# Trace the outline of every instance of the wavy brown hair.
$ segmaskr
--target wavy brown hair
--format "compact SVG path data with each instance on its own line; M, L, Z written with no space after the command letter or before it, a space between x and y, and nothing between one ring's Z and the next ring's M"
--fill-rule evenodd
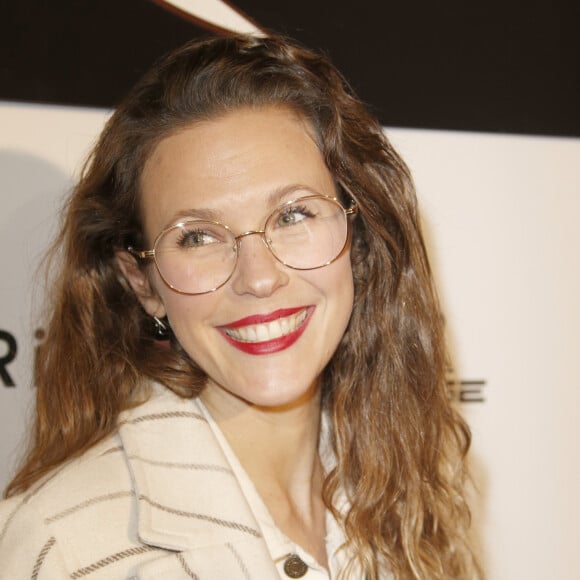
M35 374L37 401L34 440L23 465L5 492L7 496L21 492L68 459L79 455L115 430L119 412L142 401L144 378L156 380L185 398L198 395L206 376L173 339L166 348L154 340L150 321L116 266L115 251L130 244L140 247L142 232L139 213L140 176L147 158L160 140L197 120L210 119L237 108L282 105L290 108L311 124L328 167L345 192L356 199L360 211L354 223L351 250L356 299L348 329L323 376L323 404L332 418L332 440L338 463L324 483L324 501L344 525L347 540L368 578L378 578L387 566L397 578L470 578L480 574L466 540L470 514L462 492L465 478L464 458L471 440L468 429L449 404L445 378L445 352L441 316L420 228L414 189L408 169L387 140L379 123L353 94L345 81L327 59L280 37L257 38L234 36L192 42L159 61L141 80L109 120L68 203L61 231L52 249L51 265L60 267L53 286L46 340L39 351ZM344 490L351 504L347 514L339 514L334 499Z

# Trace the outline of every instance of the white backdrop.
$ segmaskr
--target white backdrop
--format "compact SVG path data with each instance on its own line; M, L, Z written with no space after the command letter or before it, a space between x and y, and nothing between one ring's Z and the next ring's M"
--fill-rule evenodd
M389 134L413 169L422 204L426 231L446 313L458 382L452 386L474 434L473 463L480 494L477 507L485 553L485 564L490 580L580 579L577 524L580 517L580 460L576 445L580 439L580 370L579 351L580 337L580 233L580 140L392 129ZM31 371L37 328L33 295L42 296L42 281L34 275L38 259L55 227L61 202L108 115L106 111L0 103L0 488L7 484L26 433L32 400ZM18 351L11 362L10 337L15 339Z

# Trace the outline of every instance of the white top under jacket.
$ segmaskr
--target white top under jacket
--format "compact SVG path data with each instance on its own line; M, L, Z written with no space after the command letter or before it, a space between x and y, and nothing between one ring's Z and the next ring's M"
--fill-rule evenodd
M121 415L118 431L79 457L69 462L25 493L0 502L0 580L53 580L70 579L105 580L279 580L286 577L282 565L288 554L295 553L308 565L304 580L334 579L345 562L340 529L330 516L327 520L329 534L327 540L330 574L276 528L264 504L219 430L198 400L180 398L166 388L156 387L152 396L146 403Z

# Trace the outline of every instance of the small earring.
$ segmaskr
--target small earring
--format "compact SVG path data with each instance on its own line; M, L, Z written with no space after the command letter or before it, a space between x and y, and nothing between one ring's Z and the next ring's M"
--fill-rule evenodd
M171 330L168 324L161 319L153 315L153 321L155 333L155 340L168 340L171 334Z

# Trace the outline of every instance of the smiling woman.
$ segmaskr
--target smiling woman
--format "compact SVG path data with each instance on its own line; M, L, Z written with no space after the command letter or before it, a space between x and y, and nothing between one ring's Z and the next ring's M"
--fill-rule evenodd
M7 578L229 578L468 578L480 575L465 537L470 515L463 494L469 430L448 404L441 318L419 227L414 191L407 169L384 136L381 127L352 94L337 71L325 59L284 39L237 36L190 43L156 64L111 117L70 200L50 264L59 259L47 339L38 354L35 438L0 507L0 559Z
M248 403L272 406L289 404L312 389L344 334L352 310L353 290L350 253L346 245L349 223L341 204L333 199L337 187L307 124L295 113L279 105L274 107L240 108L193 125L163 139L152 152L143 169L140 201L145 240L156 240L157 269L142 269L128 252L119 253L120 266L148 315L167 319L178 342L208 377L201 399L210 402L213 388L222 388L238 397L242 406ZM199 220L185 222L194 225L195 238L184 247L183 234L173 243L166 241L171 234L157 238L159 232L171 231L175 215L187 215L187 208L196 208L191 214L214 216L229 227ZM268 355L251 358L246 355Z

